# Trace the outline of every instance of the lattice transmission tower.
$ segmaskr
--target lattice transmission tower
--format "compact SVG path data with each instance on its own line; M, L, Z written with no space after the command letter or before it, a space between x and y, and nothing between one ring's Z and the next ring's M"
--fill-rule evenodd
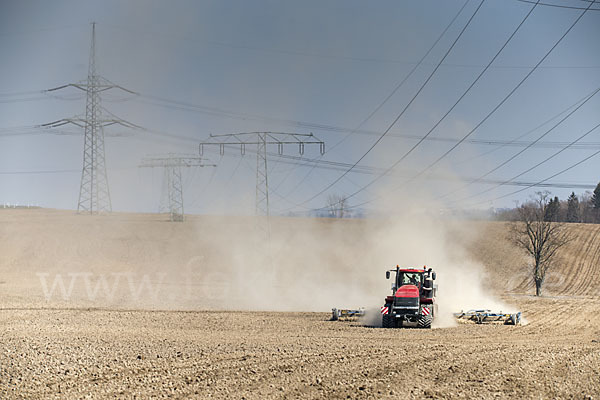
M119 125L134 129L141 127L119 118L104 109L101 105L101 98L100 93L111 89L119 89L131 94L137 93L115 84L97 74L96 67L96 23L92 23L92 31L87 80L75 83L71 83L47 90L49 92L70 87L85 91L87 96L85 115L81 115L70 118L66 118L41 125L44 127L53 128L68 124L72 124L84 129L84 139L83 164L79 196L77 209L79 213L88 213L92 214L112 211L112 206L106 168L104 136L104 127L112 125ZM109 118L103 117L104 113L108 114Z
M174 222L182 222L184 219L184 205L182 175L182 168L216 166L213 164L205 164L203 158L193 155L184 155L171 153L166 155L153 156L144 158L139 167L142 168L156 168L154 167L164 168L164 177L163 186L166 190L167 204L167 210L170 216L170 220Z
M256 146L257 152L256 185L256 189L255 212L257 216L270 216L269 203L268 166L267 147L270 145L277 145L278 153L283 154L284 145L297 145L299 153L303 156L305 144L318 144L322 155L325 150L324 142L316 138L312 133L308 134L277 132L247 132L243 133L239 133L219 135L211 135L207 140L202 142L199 149L201 157L204 153L204 145L218 145L222 156L226 145L239 145L242 156L246 151L246 146Z
M297 145L300 155L304 154L305 144L318 144L322 155L325 151L325 144L311 133L305 134L278 132L247 132L221 135L212 135L200 144L199 151L202 157L205 145L219 145L220 155L224 154L225 146L232 145L239 145L242 157L246 152L246 146L256 146L257 153L256 158L256 189L255 212L257 217L255 221L256 239L255 249L261 262L268 266L267 274L261 275L260 279L275 282L277 270L273 262L271 243L271 231L269 199L268 161L267 146L277 144L278 154L283 154L284 145Z

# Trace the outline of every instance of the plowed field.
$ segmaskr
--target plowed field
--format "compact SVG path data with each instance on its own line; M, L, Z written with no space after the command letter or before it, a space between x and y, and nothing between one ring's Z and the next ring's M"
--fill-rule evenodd
M596 398L600 396L600 226L571 225L577 237L564 252L542 298L536 298L524 272L528 261L505 238L505 223L471 223L467 230L479 232L471 237L461 236L461 245L469 259L486 273L482 286L502 302L522 311L528 323L522 326L460 324L438 329L381 329L360 321L330 322L328 308L350 304L369 306L371 290L376 305L390 285L382 278L385 265L367 250L374 245L362 239L364 221L314 221L282 219L275 222L274 235L282 239L272 251L279 269L286 257L294 257L290 272L267 275L278 279L261 286L266 300L261 304L250 286L261 282L253 278L256 271L231 269L230 263L243 263L247 248L229 240L229 251L222 251L222 238L234 238L249 227L235 219L191 218L183 224L164 223L160 216L115 214L108 217L82 217L68 212L44 210L0 211L0 398L312 398ZM312 257L303 231L308 229L317 242L329 243ZM365 256L376 261L363 276L359 265L366 263ZM312 263L330 253L336 256L314 267ZM292 243L298 250L290 250L285 243Z

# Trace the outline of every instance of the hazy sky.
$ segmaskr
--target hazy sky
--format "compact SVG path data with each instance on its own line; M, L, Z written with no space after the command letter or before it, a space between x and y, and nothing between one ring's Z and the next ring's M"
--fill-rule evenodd
M401 158L440 120L489 62L534 5L516 0L486 0L435 74L421 88L478 7L479 0L438 1L297 1L0 1L0 201L71 209L76 208L81 176L83 137L80 129L65 126L53 133L33 126L85 112L85 94L69 88L50 96L39 91L86 79L92 21L97 22L97 66L99 75L141 94L137 97L114 91L103 95L103 106L115 115L156 132L130 131L124 128L106 128L106 158L114 211L156 211L161 197L163 172L158 169L141 169L137 166L145 155L172 152L198 154L198 143L212 134L254 131L311 132L326 142L327 153L321 158L318 147L307 146L304 158L337 163L335 169L293 165L275 156L269 159L271 202L273 212L301 211L324 206L328 194L351 195ZM349 199L352 206L381 197L391 199L427 195L483 208L508 206L527 198L537 187L504 197L520 187L507 184L496 188L488 181L505 182L553 155L600 123L600 93L593 97L547 134L546 133L600 85L600 4L593 5L530 77L464 142L429 169L425 169L478 125L548 52L590 3L584 0L542 0L546 3L573 8L538 5L486 73L436 129L387 176ZM228 149L223 157L214 151L205 154L218 167L184 170L185 210L195 213L253 213L256 159L250 152L241 158L238 150ZM522 183L538 183L600 150L600 127L545 163L515 179ZM578 194L600 181L600 154L545 183L570 185ZM419 93L386 136L348 175L318 197L307 201L328 186L361 157L400 114L415 95ZM479 181L459 191L455 190L501 165L545 133L538 143ZM417 66L414 72L385 104L356 132L359 126ZM461 9L460 14L421 64L417 64ZM565 199L571 188L550 188L553 193ZM285 147L285 155L298 155L297 148ZM153 101L152 95L172 102Z

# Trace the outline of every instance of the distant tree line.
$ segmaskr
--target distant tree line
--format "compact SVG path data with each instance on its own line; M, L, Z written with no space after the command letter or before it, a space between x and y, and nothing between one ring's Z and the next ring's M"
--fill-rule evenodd
M577 196L573 191L566 200L562 200L555 196L549 199L548 203L544 211L544 220L548 222L588 223L600 223L600 182L593 192L587 191ZM509 220L511 221L518 220L518 213L519 207L502 211L497 214L497 218L501 220Z

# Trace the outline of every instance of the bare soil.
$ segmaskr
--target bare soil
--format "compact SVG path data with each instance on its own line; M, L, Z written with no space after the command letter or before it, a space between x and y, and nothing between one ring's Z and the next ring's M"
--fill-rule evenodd
M3 398L153 397L204 398L457 398L596 398L600 392L600 330L589 326L600 310L599 300L569 299L535 299L527 297L520 301L531 322L526 326L460 324L456 327L426 331L414 329L393 330L365 327L355 322L330 322L326 313L109 311L88 309L36 310L3 310L0 314L2 341L0 349L0 392Z
M484 224L485 236L468 244L473 259L481 260L490 274L490 283L505 302L517 305L528 322L523 326L459 324L453 327L427 330L409 329L387 329L365 326L357 321L331 322L327 310L317 312L205 311L201 308L160 310L156 303L150 307L85 300L53 298L45 300L34 272L40 270L39 259L60 260L62 253L85 260L94 260L89 254L76 255L77 242L71 248L64 235L75 241L77 236L86 237L89 226L74 233L68 228L78 226L66 212L34 211L0 213L0 398L247 398L569 398L600 398L600 262L600 227L584 225L574 226L579 236L564 255L569 258L544 297L535 299L526 278L514 283L509 291L500 289L513 279L522 265L508 261L522 259L502 238L506 229L503 224ZM145 218L159 229L176 229L148 215L134 218L128 228L113 229L97 243L87 243L88 249L97 246L110 254L93 265L93 272L118 270L114 263L131 263L125 249L138 258L136 235L144 242L155 233L135 227ZM115 223L110 218L104 222L94 222L94 226ZM54 243L64 247L57 253ZM241 301L244 293L234 293ZM53 265L42 271L59 268ZM324 221L322 229L329 229Z

